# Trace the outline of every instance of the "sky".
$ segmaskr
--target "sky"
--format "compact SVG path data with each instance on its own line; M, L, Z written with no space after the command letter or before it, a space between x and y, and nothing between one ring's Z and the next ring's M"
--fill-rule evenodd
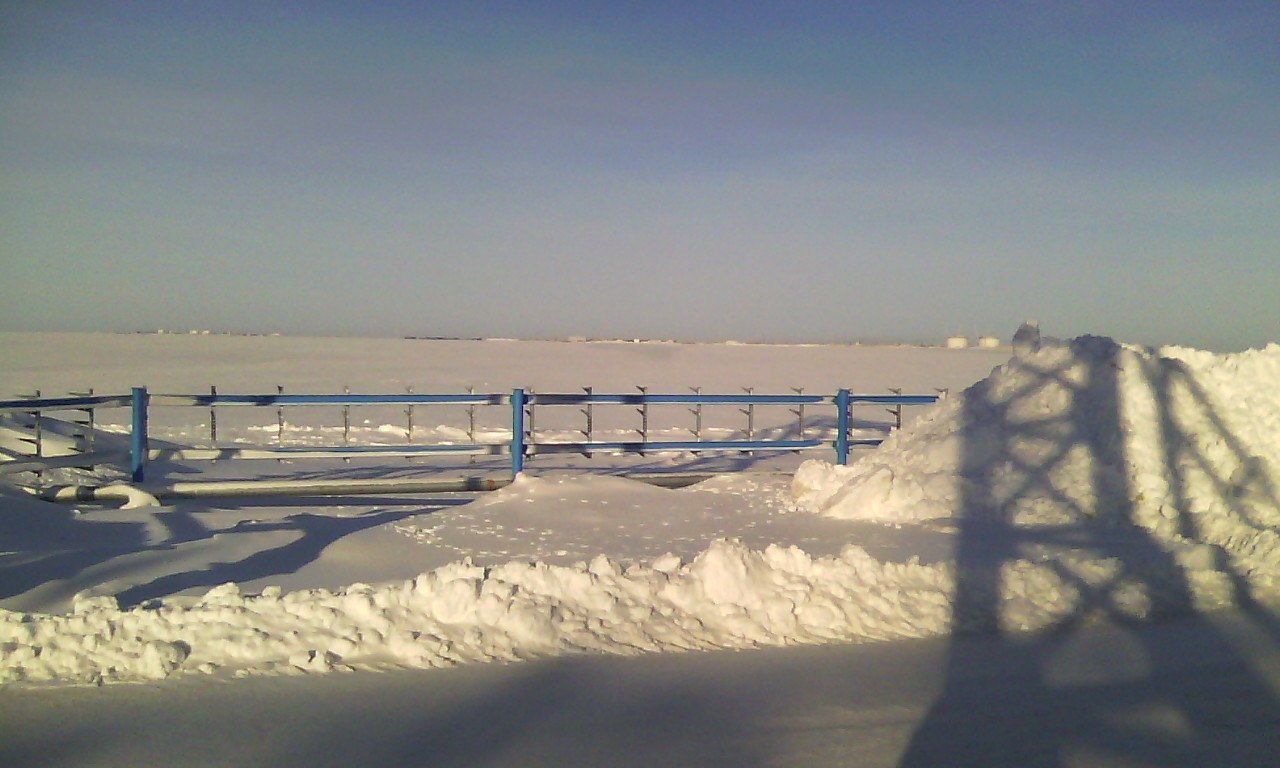
M0 330L140 330L153 328L359 336L624 337L768 341L939 340L951 334L1008 336L1027 318L1055 337L1094 333L1142 344L1180 344L1229 351L1280 340L1280 4L1273 2L598 2L212 2L0 2Z

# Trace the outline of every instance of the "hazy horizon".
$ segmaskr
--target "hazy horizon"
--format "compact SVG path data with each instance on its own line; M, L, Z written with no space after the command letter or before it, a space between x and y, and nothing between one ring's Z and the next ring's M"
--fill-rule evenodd
M818 341L801 339L703 338L693 336L673 337L618 337L574 335L568 336L469 336L421 334L335 333L322 333L203 329L169 329L108 330L71 330L3 329L0 333L27 334L93 334L155 336L193 336L318 338L423 341L536 341L575 343L648 343L807 346L944 346L950 336L964 336L971 347L976 347L979 339L983 337L997 338L1002 346L1009 346L1011 339L994 334L952 334L934 339L921 338L917 339L872 336Z
M1146 5L924 2L782 6L774 3L528 4L33 3L0 5L0 328L18 330L224 329L297 335L732 339L824 343L857 339L939 340L953 334L1008 336L1029 317L1060 338L1092 333L1141 344L1177 344L1226 351L1280 341L1280 58L1280 6L1270 1Z

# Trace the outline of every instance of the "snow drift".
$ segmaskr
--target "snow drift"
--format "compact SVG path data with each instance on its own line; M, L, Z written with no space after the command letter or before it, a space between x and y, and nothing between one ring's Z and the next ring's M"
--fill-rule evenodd
M793 493L801 507L830 517L900 523L940 520L991 527L1077 526L1098 536L1124 532L1169 554L1194 579L1214 572L1237 580L1261 596L1276 593L1280 547L1280 344L1229 356L1182 348L1143 349L1096 336L1066 341L1051 340L1019 347L1013 359L960 395L940 404L911 428L897 434L864 460L848 467L806 461L793 478Z
M111 596L83 596L65 616L0 611L0 682L95 682L161 678L178 672L295 673L390 665L424 667L582 652L629 653L901 638L970 630L1036 630L1103 612L1142 620L1165 611L1199 610L1278 596L1280 448L1280 345L1228 357L1183 349L1144 350L1091 336L1070 341L1023 344L1013 359L850 468L809 461L794 475L795 514L810 513L955 533L955 557L885 563L854 544L834 556L815 556L796 547L750 548L736 541L718 541L696 556L629 561L602 556L572 565L514 561L483 568L466 559L400 582L325 590L242 592L234 583L215 588L200 598L168 598L123 610Z
M811 461L795 476L795 496L807 506L833 516L899 521L966 515L1031 523L1059 523L1087 517L1128 521L1131 506L1146 526L1164 527L1159 518L1172 519L1177 508L1188 507L1195 513L1253 508L1274 523L1280 436L1280 344L1233 355L1218 355L1184 348L1140 349L1093 336L1067 342L1048 340L1033 351L1025 350L960 395L941 403L909 429L896 433L870 457L847 468Z

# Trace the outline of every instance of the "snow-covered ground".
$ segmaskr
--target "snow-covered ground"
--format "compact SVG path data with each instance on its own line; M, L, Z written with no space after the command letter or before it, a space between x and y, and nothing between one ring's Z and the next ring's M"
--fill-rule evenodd
M965 720L956 710L995 705L981 680L996 680L1050 708L1048 692L1075 678L1104 680L1068 706L1096 705L1141 690L1130 711L1097 719L1132 735L1067 755L1062 738L1049 743L1061 764L1195 764L1194 756L1245 754L1280 723L1276 606L1280 597L1280 345L1227 357L1183 349L1145 350L1090 336L1068 342L1028 340L1015 352L873 347L316 340L263 338L5 334L0 393L114 391L140 384L172 392L341 391L502 391L518 385L545 391L702 389L767 393L949 389L950 398L910 415L907 427L847 468L804 457L667 457L640 468L748 469L676 491L535 459L518 482L493 493L335 499L186 501L151 509L55 506L10 489L0 496L0 677L9 687L0 706L39 720L58 702L49 686L164 679L145 688L107 686L120 704L146 709L149 697L186 697L237 710L235 690L258 698L264 689L243 678L354 670L353 682L298 689L353 696L416 668L526 659L485 694L535 684L530 706L554 707L562 685L567 708L620 712L576 690L594 675L618 676L620 697L643 696L644 671L545 658L836 644L842 655L805 657L865 670L844 683L884 692L888 703L837 698L792 714L772 708L760 716L783 732L896 722L884 743L800 753L759 764L938 764L938 738ZM1202 674L1193 656L1201 651L1249 710L1198 709L1164 682ZM428 465L286 465L243 462L218 473L361 476L457 472ZM717 665L751 675L787 656L681 655L682 679L731 680ZM894 714L905 688L869 678L878 663L930 681ZM480 756L440 737L441 764L499 761L498 750ZM207 425L174 419L164 437L194 440ZM1154 620L1224 611L1181 630L1162 630ZM1211 729L1223 720L1236 729L1231 752ZM376 414L356 440L395 428ZM800 697L799 673L779 688L784 701ZM1050 764L1008 753L985 764ZM434 670L444 685L467 685L456 670ZM718 716L699 707L691 722L713 727ZM688 694L698 701L727 699L693 685ZM524 729L498 720L483 727L514 735ZM859 428L876 431L885 414L867 414ZM746 718L726 718L748 744ZM954 631L977 632L980 639L949 643ZM762 428L794 417L760 414ZM746 753L720 764L753 764ZM611 741L612 762L627 751Z

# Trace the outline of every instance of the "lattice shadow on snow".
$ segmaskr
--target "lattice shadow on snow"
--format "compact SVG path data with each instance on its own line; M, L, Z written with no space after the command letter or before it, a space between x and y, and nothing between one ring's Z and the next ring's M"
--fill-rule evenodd
M1092 754L1123 762L1168 765L1233 764L1230 736L1203 703L1157 681L1177 661L1146 632L1128 632L1145 658L1145 677L1131 686L1094 690L1087 684L1055 683L1047 671L1084 623L1097 620L1128 628L1195 610L1192 576L1135 516L1136 493L1126 468L1127 436L1121 410L1118 345L1106 339L1086 337L1071 342L1069 356L1018 354L1010 364L1014 376L987 379L964 392L960 501L958 510L953 632L1002 635L1007 654L1001 665L1024 685L1007 693L1033 707L1078 700L1087 741L1058 742L1051 722L1035 733L1008 733L973 701L980 701L990 681L963 674L977 662L974 645L958 637L951 649L945 690L913 737L900 765L1059 766L1069 754ZM1202 542L1186 493L1190 467L1210 475L1220 504L1244 520L1252 520L1240 487L1273 503L1277 496L1184 365L1154 356L1142 371L1155 406L1164 453L1160 469L1168 477L1180 534ZM1056 540L1071 542L1067 551L1037 550L1074 603L1045 630L1025 634L1010 626L1006 596L1013 563L1038 557L1030 547ZM1219 477L1175 413L1175 389L1182 413L1191 407L1242 467L1235 477ZM1211 547L1216 568L1233 584L1234 600L1275 645L1280 639L1273 616L1254 603L1247 581L1220 547ZM1047 499L1083 524L1035 528L1017 524L1018 513ZM1263 679L1255 676L1237 695L1262 704L1261 717L1280 721L1280 703ZM1093 558L1113 558L1114 568L1105 575L1082 573L1068 557L1069 550L1084 550ZM1133 712L1169 711L1182 725L1176 730L1152 728ZM1235 650L1209 626L1204 638L1215 658L1235 658ZM1045 409L1046 401L1066 407ZM1090 523L1096 516L1111 525Z

